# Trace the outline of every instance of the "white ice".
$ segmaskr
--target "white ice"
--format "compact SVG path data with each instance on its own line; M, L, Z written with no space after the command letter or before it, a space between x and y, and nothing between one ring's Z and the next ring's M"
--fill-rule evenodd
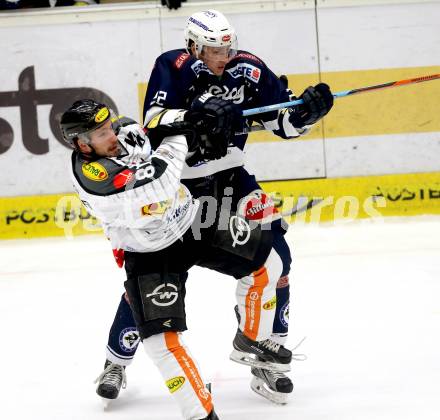
M212 381L215 407L222 420L389 420L440 420L440 217L388 219L382 223L357 222L343 225L293 226L287 236L294 250L292 285L291 330L288 346L292 347L306 335L306 339L297 351L308 356L308 361L294 363L292 374L295 387L289 406L274 406L249 389L250 372L247 367L235 364L228 359L236 324L233 310L235 280L198 268L191 269L186 302L189 329L185 340L197 360L206 379ZM0 241L1 274L0 279L0 362L0 419L17 420L127 420L168 420L180 418L178 409L155 368L140 347L133 364L127 369L128 387L105 412L95 392L94 378L102 371L108 330L123 289L124 270L118 269L113 261L108 242L100 235L67 239Z

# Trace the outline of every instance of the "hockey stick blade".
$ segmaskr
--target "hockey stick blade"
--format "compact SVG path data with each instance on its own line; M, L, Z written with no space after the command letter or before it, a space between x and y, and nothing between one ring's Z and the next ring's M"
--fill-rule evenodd
M315 199L311 199L306 203L302 206L299 207L298 204L294 207L291 209L281 212L281 216L283 217L287 217L302 213L308 210L322 202L324 200L321 198L317 198Z

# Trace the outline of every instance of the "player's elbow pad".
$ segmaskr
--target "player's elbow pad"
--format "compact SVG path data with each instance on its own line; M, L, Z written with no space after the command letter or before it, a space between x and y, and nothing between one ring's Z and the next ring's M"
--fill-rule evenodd
M166 109L155 107L154 114L147 113L144 124L147 129L151 129L156 127L159 125L170 124L176 122L180 122L184 120L184 117L187 111L182 109Z

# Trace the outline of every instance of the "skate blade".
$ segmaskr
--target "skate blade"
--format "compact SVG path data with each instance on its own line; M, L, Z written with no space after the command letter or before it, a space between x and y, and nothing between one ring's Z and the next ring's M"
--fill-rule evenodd
M230 353L230 360L234 361L238 363L257 368L265 369L280 372L290 372L290 364L283 364L270 362L266 362L258 360L252 357L249 353L241 352L235 349Z
M264 381L257 377L253 377L250 385L252 390L259 395L273 403L280 405L284 405L288 403L290 395L290 393L282 393L271 390L268 388Z

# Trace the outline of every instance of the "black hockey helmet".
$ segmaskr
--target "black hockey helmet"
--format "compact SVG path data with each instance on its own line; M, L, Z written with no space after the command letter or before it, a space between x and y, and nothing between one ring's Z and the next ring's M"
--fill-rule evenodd
M74 102L72 106L63 113L60 120L60 127L64 139L71 147L76 148L75 139L76 141L80 135L87 140L87 134L95 130L103 125L111 118L112 114L111 110L105 104L99 103L91 99L85 99Z

